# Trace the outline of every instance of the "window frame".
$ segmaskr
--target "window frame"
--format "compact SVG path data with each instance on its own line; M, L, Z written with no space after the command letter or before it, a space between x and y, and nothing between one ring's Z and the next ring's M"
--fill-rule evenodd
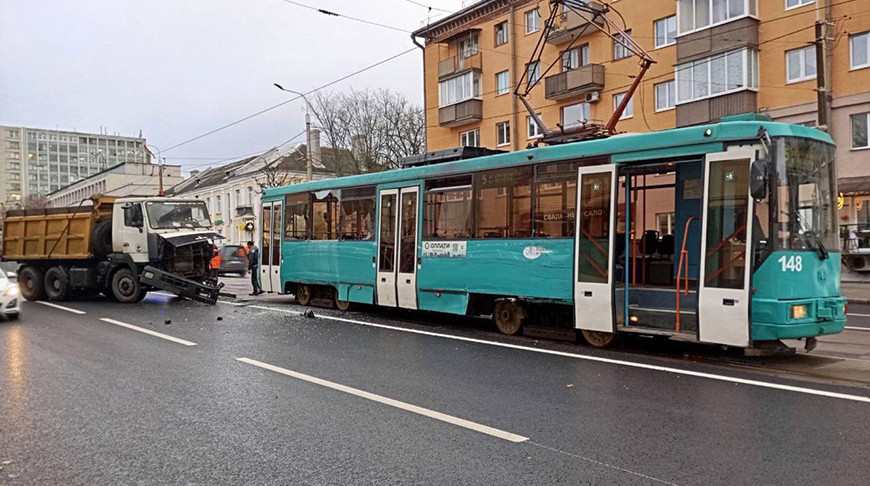
M818 74L818 69L816 65L816 73L812 75L808 75L806 72L807 64L807 54L809 53L815 62L815 50L814 46L807 46L795 49L792 49L785 51L785 58L786 64L785 68L786 78L786 84L791 84L803 82L816 79ZM798 78L790 79L790 54L796 52L801 53L799 70L801 74Z
M654 49L658 49L670 46L676 44L676 39L678 31L677 28L677 23L676 14L655 20L654 21L654 27L653 32L654 36ZM663 44L659 44L658 41L657 29L660 22L665 22L665 41ZM674 37L668 43L667 30L667 21L673 18L674 32Z
M467 146L474 147L480 147L480 131L479 127L473 129L462 132L461 131L459 135L460 139L460 146L463 147ZM475 138L475 145L464 144L462 141L464 135L468 139L467 135L473 133Z
M620 120L629 119L633 118L634 114L633 107L633 103L634 97L632 96L629 101L619 119ZM623 92L621 93L617 93L613 95L613 110L615 111L622 100L629 92ZM619 98L619 100L616 99Z
M690 34L708 29L747 17L759 19L758 10L758 5L757 0L743 0L743 14L714 23L713 20L713 0L706 0L708 4L708 18L711 23L699 28L695 26L695 3L703 0L685 0L692 1L692 22L693 28L682 32L681 26L682 22L681 20L680 7L681 0L677 0L676 17L677 15L677 39L681 36ZM730 8L726 3L726 15Z
M443 178L432 178L424 181L421 201L423 212L421 233L423 241L463 241L474 237L475 206L474 193L474 178L472 174L450 176ZM466 201L468 214L467 227L467 234L456 237L439 236L430 232L430 221L427 217L430 203L427 196L437 193L455 192L457 191L468 191ZM440 205L445 201L439 201Z
M856 151L865 150L870 150L870 111L867 112L850 114L850 150ZM866 130L865 137L867 140L867 145L863 146L855 146L854 135L853 120L858 118L862 116L865 118L865 122Z
M579 102L564 106L560 107L560 113L561 117L562 125L565 128L576 126L583 125L582 123L570 124L565 123L565 111L566 109L581 105L586 105L586 113L589 115L586 120L587 125L591 120L591 104L587 102Z
M501 96L510 93L511 89L510 74L510 70L503 70L495 73L496 81L496 96ZM507 82L506 87L505 85L503 90L499 83L500 75L504 75Z
M337 232L339 241L374 241L376 238L377 224L377 195L378 191L376 186L355 186L357 187L342 188L339 197L339 218ZM347 237L348 233L344 231L344 225L346 216L345 209L345 203L357 202L358 201L369 201L371 204L371 227L367 238L360 238L361 233L357 233L354 238Z
M494 44L496 47L507 44L509 41L510 32L509 29L509 22L506 20L495 24L494 29ZM503 33L502 38L500 43L500 33Z
M507 146L511 144L510 133L510 120L496 123L496 146L498 147Z
M676 106L676 79L672 79L664 82L654 84L654 112L656 113L674 110ZM663 108L659 108L658 86L669 86L668 95L672 103Z
M715 54L711 56L686 62L675 66L675 106L726 95L746 90L758 92L759 87L758 70L758 51L752 48L742 47L736 49ZM720 92L712 93L712 65L710 61L716 58L725 58L727 67L727 55L737 52L741 53L742 64L742 86L729 90L726 83L726 89ZM691 73L692 77L689 82L694 92L694 66L705 61L707 65L707 95L681 100L680 91L681 72L685 71Z
M793 10L799 8L816 3L816 0L797 0L798 4L797 5L789 6L788 4L790 0L784 0L785 6L785 11Z
M612 60L616 61L629 58L633 56L632 50L628 48L627 43L622 35L622 34L617 33L613 35L613 39L612 43L613 47L612 53L613 55ZM632 36L632 29L625 29L624 31L630 39ZM624 55L617 57L617 52L618 48Z
M540 81L542 77L541 66L541 61L540 60L530 63L526 64L526 80L527 84L531 84L536 83ZM532 74L538 74L533 80ZM531 67L534 66L534 68Z
M479 70L471 70L438 82L439 108L450 106L474 99L482 99L480 79L481 74ZM463 97L445 102L445 90L443 86L447 86L447 98L449 98L449 86L445 83L459 83L463 84ZM468 95L464 94L467 89ZM454 85L454 95L456 90Z
M849 51L850 71L867 68L870 67L870 30L849 35ZM855 39L860 37L864 37L866 46L867 60L864 64L858 65L854 65L854 47L853 43Z
M537 124L533 120L531 115L526 115L527 127L527 140L531 140L538 139L543 137L543 133L539 132L539 128ZM540 119L541 113L535 113ZM532 131L535 131L533 136ZM533 128L535 130L530 130Z
M525 32L526 35L532 34L539 31L541 28L541 17L540 8L535 8L524 12ZM537 20L534 25L534 29L530 31L529 15L531 14L536 15Z

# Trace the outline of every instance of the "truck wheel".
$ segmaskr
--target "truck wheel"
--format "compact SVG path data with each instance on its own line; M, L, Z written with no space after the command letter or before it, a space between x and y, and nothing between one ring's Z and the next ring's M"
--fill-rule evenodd
M19 289L23 297L30 301L37 301L44 298L44 294L43 273L38 269L32 266L28 266L20 271L18 278Z
M92 232L91 244L96 254L101 255L107 255L113 252L112 241L112 220L104 220L96 224Z
M69 282L65 271L59 265L51 268L46 272L44 279L44 288L46 297L52 301L61 301L65 299L69 290Z
M115 273L112 279L112 293L115 299L121 303L134 303L138 302L142 299L144 292L137 276L133 271L128 268L122 268Z
M523 306L513 299L501 299L496 301L493 315L493 319L497 327L503 334L510 335L517 335L522 329L525 316L525 310Z

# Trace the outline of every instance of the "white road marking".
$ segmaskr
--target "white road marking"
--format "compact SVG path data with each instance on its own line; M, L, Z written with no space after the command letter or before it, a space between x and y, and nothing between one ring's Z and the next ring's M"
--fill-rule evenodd
M528 438L438 412L428 409L336 383L258 361L247 358L238 358L236 360L265 369L352 395L421 415L475 431L516 443L528 441Z
M854 313L847 313L847 316L867 317L870 317L870 314Z
M870 328L866 328L851 326L844 326L844 329L850 330L865 331L870 331Z
M105 322L150 335L170 341L187 346L196 346L196 343L195 343L171 336L130 324L108 318L101 318L100 320Z
M669 367L595 356L545 349L535 348L513 344L446 334L374 323L320 314L317 318L332 320L397 331L468 342L506 348L605 363L650 370L709 379L719 381L742 384L806 394L866 403L870 403L870 397L841 393L802 387L761 381ZM292 311L263 306L256 307L280 312L299 313Z
M87 312L83 311L63 306L49 302L43 301L36 301L36 303L65 311L79 315L85 315Z
M257 305L250 305L247 307L259 309L275 311L295 315L302 315L303 313L298 311L294 311L286 309L280 309L272 307Z

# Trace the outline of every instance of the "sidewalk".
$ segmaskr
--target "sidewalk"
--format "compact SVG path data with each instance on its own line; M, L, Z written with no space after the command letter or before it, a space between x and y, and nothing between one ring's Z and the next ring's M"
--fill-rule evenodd
M848 303L859 304L870 304L870 283L858 282L841 282L841 294L848 299Z

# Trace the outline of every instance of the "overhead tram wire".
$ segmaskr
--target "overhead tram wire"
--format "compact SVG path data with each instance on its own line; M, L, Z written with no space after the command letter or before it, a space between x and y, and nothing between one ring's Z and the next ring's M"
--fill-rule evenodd
M384 28L405 33L411 33L411 31L409 30L381 23L364 19L343 14L305 4L292 0L282 0L283 2L314 11L328 16L346 18L346 19L370 25Z
M161 153L165 153L169 151L188 144L206 137L218 132L236 125L290 103L302 98L302 96L297 96L277 104L212 130L164 149ZM330 82L315 88L305 93L307 95L312 94L379 66L416 50L418 47L412 47L406 50L341 77Z
M448 13L453 13L453 11L436 7L434 7L412 0L404 0L405 2L413 4L421 7L430 9L431 10L443 12Z
M262 154L267 151L285 146L301 136L305 133L305 129L287 140L278 145L272 146L262 150L234 156L230 157L210 159L215 160L219 162L205 162L194 164L184 166L184 169L196 168L210 165L214 165L215 168L240 160L244 158Z

